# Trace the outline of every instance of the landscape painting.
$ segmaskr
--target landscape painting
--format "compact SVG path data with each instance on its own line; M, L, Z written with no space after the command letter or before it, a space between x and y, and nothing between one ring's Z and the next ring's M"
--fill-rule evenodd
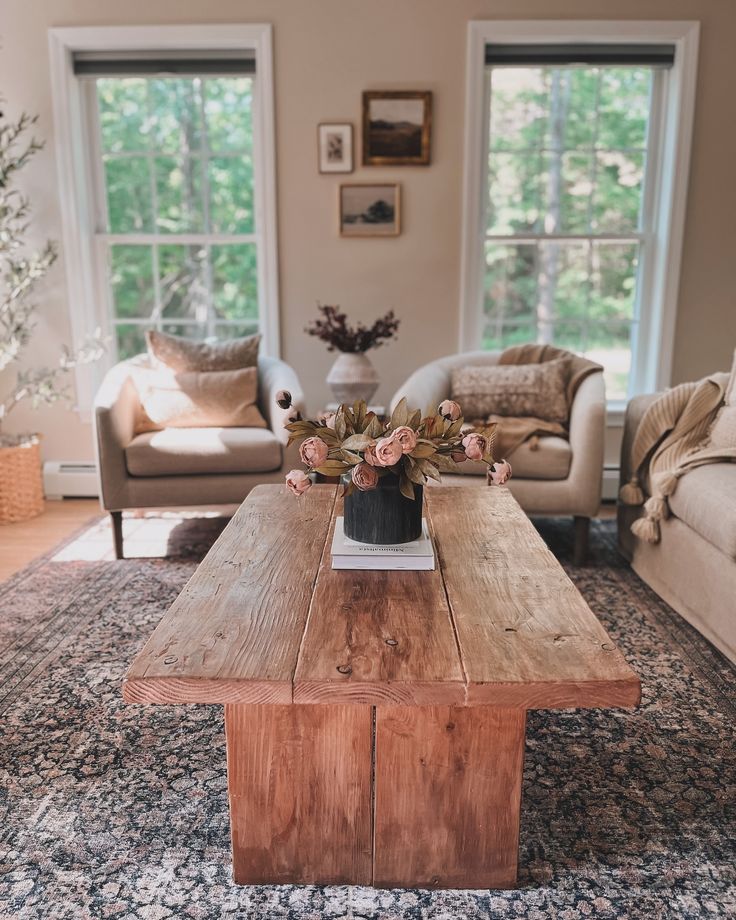
M430 161L430 140L432 96L431 92L363 92L363 165L428 165Z
M398 184L343 184L340 188L340 234L346 237L374 237L399 235L400 229L400 190Z

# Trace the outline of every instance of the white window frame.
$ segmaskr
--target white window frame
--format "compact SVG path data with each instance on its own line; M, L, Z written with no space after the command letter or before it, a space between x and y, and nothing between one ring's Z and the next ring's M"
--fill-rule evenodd
M107 273L97 233L102 230L96 210L99 151L95 149L96 137L91 145L84 82L73 74L73 53L84 51L252 51L257 61L253 96L253 132L255 235L259 243L258 277L259 325L262 336L262 352L278 358L280 352L273 64L271 24L252 24L94 27L55 28L48 30L60 204L72 341L77 348L97 327L110 336L112 332ZM77 409L83 418L89 417L100 376L112 362L112 358L90 367L79 367L76 372Z
M487 68L485 62L485 44L536 44L602 42L608 44L674 44L675 63L665 71L661 97L653 107L650 148L658 151L657 163L652 164L643 204L650 244L640 276L638 302L649 305L639 311L629 390L630 395L657 390L670 385L695 99L699 29L698 21L493 21L473 21L468 24L466 85L465 144L461 262L459 347L462 352L479 348L483 310L484 247L487 221L488 147L489 118ZM625 404L609 402L609 421L622 413Z

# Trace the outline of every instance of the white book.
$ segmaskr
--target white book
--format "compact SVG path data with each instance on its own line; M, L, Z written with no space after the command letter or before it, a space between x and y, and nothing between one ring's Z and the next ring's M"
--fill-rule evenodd
M345 536L343 517L337 517L331 550L333 569L385 570L435 570L435 555L426 520L422 520L422 536L414 541L401 544L388 544L384 545L360 543Z

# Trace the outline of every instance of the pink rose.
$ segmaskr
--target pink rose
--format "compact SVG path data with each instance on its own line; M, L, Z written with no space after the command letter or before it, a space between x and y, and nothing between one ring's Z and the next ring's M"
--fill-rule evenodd
M462 439L462 446L464 447L466 457L471 460L481 460L484 452L487 446L487 439L482 435L476 432L471 432Z
M318 421L322 423L325 427L333 429L335 428L336 412L331 412L326 411L318 413Z
M391 434L378 440L374 450L375 464L382 467L387 467L395 465L402 456L403 452L402 444Z
M286 474L286 484L290 491L296 496L300 496L306 492L312 485L312 480L301 470L295 469Z
M373 442L365 448L363 452L365 461L372 466L376 466L380 465L377 460L375 453L376 444L377 443Z
M303 441L299 449L300 458L305 465L312 468L320 466L327 459L329 451L327 444L318 437L309 437Z
M364 462L354 465L352 472L352 481L359 490L364 491L370 491L377 487L379 477L374 467Z
M459 463L463 462L467 460L466 454L462 451L456 450L451 453L451 457L454 462Z
M495 463L489 468L489 475L493 484L498 485L503 485L512 475L512 469L510 464L505 459Z
M444 400L438 407L438 413L444 418L453 422L462 416L462 410L458 403L451 400Z
M400 426L393 430L392 437L400 443L403 454L409 454L417 445L417 437L415 432L408 426Z
M285 410L290 408L292 404L292 397L290 392L286 390L279 390L276 394L275 400L277 404L281 409Z

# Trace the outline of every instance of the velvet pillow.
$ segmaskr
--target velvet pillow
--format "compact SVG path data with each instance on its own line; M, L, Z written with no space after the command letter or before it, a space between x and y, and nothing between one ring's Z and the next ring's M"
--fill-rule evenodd
M257 390L257 371L255 367L231 371L193 372L175 373L169 369L132 366L131 375L139 395L140 408L136 422L136 433L169 428L210 427L268 427L256 404Z
M532 417L560 423L567 423L569 413L566 395L566 387L569 374L569 363L566 358L536 364L471 366L453 369L451 377L451 398L461 406L465 419L485 419L492 415L511 417Z
M165 366L178 373L195 371L201 372L234 370L257 366L260 334L209 344L195 341L154 330L149 330L146 335L149 355L152 364Z
M730 378L728 382L723 405L719 411L711 428L708 448L736 448L736 352L735 350Z

